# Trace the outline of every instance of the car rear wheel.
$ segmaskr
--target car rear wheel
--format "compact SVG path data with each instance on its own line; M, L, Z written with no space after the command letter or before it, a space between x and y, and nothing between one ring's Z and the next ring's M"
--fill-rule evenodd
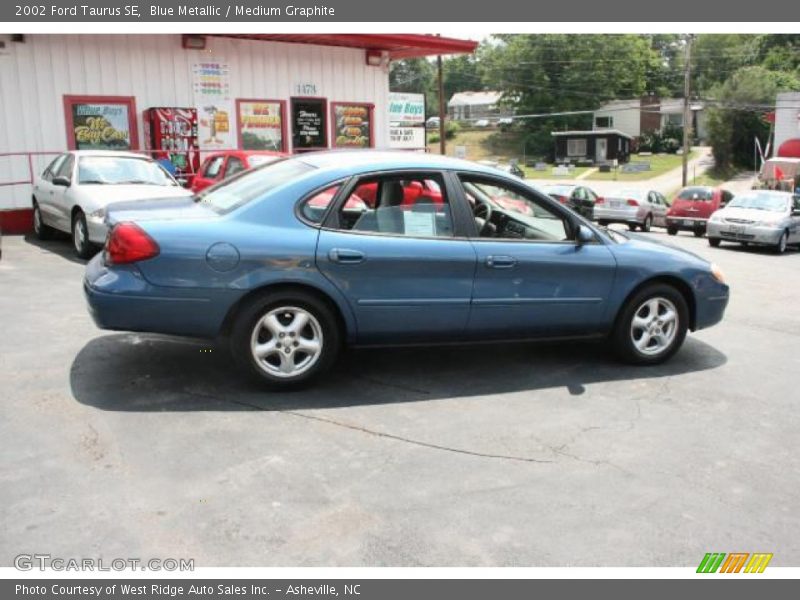
M667 230L668 235L673 236L677 235L678 233L678 228L673 226L669 226L668 225Z
M72 222L72 239L75 252L78 257L84 259L90 258L92 251L92 246L89 240L88 228L85 216L82 211L78 211L74 216Z
M629 223L628 225L629 231L636 231L637 227L638 226L634 223Z
M700 238L704 236L705 232L703 229L694 229L693 232L694 237Z
M302 387L317 378L332 366L339 352L341 344L341 334L335 317L328 306L313 295L299 291L266 294L247 304L240 312L234 322L231 334L231 348L234 358L247 373L273 389L286 389Z
M778 254L782 254L786 251L788 243L788 231L784 231L781 236L778 242L774 248L774 251Z
M44 223L38 203L34 203L33 210L33 222L34 232L37 238L38 239L44 241L50 239L53 233L53 229L48 226Z
M686 301L681 293L672 286L664 284L656 284L645 288L633 296L623 308L615 326L613 337L615 348L620 358L626 362L643 365L659 364L672 356L681 346L687 333L689 312Z
M649 232L651 228L652 224L652 215L647 215L644 221L641 226L641 230L644 232Z
M721 243L721 239L719 238L713 238L709 237L708 240L709 245L713 247L719 247Z

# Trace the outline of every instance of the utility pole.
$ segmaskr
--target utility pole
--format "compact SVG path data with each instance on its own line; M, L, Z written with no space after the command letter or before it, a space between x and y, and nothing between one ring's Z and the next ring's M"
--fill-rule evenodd
M446 116L445 105L443 79L443 67L442 56L438 54L437 59L438 83L439 109L439 126L440 148L440 154L445 156L446 152L445 120Z
M692 131L690 103L691 83L691 54L693 38L693 34L689 34L686 38L685 53L684 86L683 128L683 145L682 168L682 187L687 186L688 178L688 163L690 148L691 133Z

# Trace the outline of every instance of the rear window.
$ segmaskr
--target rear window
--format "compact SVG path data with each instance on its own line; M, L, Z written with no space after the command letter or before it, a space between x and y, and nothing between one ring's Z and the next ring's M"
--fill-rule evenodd
M694 201L710 201L712 198L713 192L707 188L687 188L679 192L678 199Z
M295 159L278 161L249 171L245 171L224 183L211 187L197 195L197 201L209 207L219 213L227 213L252 201L277 188L290 182L294 179L312 171L315 167Z

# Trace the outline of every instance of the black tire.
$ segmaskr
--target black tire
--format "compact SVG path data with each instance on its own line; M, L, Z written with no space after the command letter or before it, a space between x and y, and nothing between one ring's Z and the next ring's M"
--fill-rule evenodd
M721 243L721 239L720 238L716 238L708 237L708 242L711 247L719 247Z
M781 254L785 253L788 245L788 241L789 233L788 231L784 231L779 239L778 243L774 247L773 249L776 254Z
M258 296L243 306L235 316L230 337L230 348L234 359L247 374L270 389L279 390L298 389L308 385L327 371L335 362L341 350L342 336L336 316L327 304L312 294L299 290L283 290ZM297 337L276 337L261 323L271 312L281 318L285 315L281 309L287 309L286 316L290 315L289 310L298 311L288 323L290 327L297 314L307 313L310 317L308 324L297 332ZM304 353L297 343L302 337L312 342L316 337L319 341L319 353L309 366L302 366L309 355ZM268 355L258 359L255 355L254 345L260 341L263 346L274 340L276 348ZM279 375L284 360L292 362L292 368L302 369L295 375Z
M636 231L637 227L637 224L631 223L628 224L629 231Z
M93 254L93 246L89 240L88 229L85 216L82 211L77 211L73 217L71 230L73 246L76 256L82 259L89 259Z
M641 226L641 230L644 232L648 232L651 230L652 224L652 215L647 215L644 221Z
M705 230L701 229L694 229L693 232L694 237L699 238L703 237L705 234Z
M675 288L666 284L654 284L645 287L630 298L620 311L612 335L612 341L616 352L620 359L627 363L641 365L650 365L659 364L665 361L675 354L681 346L687 333L689 320L689 310L685 297ZM664 300L672 304L677 313L677 321L674 327L674 335L659 353L647 354L639 350L634 343L633 318L644 310L646 302L657 299ZM647 319L650 314L648 309Z
M673 226L668 226L667 229L667 234L671 236L674 236L678 234L678 228Z
M34 201L33 206L33 221L34 233L39 240L44 241L51 239L53 235L53 229L45 224L42 219L41 212L38 203Z

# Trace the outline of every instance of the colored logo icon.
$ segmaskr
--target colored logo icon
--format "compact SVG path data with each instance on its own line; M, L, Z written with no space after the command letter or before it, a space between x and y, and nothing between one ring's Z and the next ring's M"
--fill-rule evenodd
M773 557L773 553L706 553L696 571L698 573L763 573L766 568Z

